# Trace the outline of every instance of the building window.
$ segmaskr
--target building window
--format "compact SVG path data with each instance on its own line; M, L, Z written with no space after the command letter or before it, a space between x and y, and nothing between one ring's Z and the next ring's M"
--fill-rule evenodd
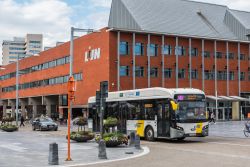
M250 82L250 71L248 71L248 79Z
M58 84L65 83L68 81L69 76L67 75L68 76L62 76L54 78L51 78L43 80L36 81L25 83L19 85L19 89L26 89L39 87L43 86L52 85ZM15 85L13 86L11 86L3 88L2 89L3 92L7 92L14 91L15 89ZM73 74L75 79L78 80L82 80L82 73L76 73L78 74ZM65 78L66 77L66 80Z
M129 66L120 66L120 76L129 76Z
M215 78L214 71L206 70L204 71L205 79L206 80L214 80Z
M185 69L179 69L178 74L178 78L183 79L185 78Z
M216 58L221 59L222 57L222 52L216 52Z
M120 44L120 55L128 55L129 51L128 42L121 41Z
M167 78L171 78L172 76L172 69L171 68L168 68L164 69L164 77Z
M158 54L158 45L156 44L150 44L150 56L157 56Z
M29 43L40 44L42 42L40 41L29 41Z
M198 48L192 48L191 51L191 56L198 56Z
M229 80L232 80L230 81L234 80L234 73L235 72L231 71L229 73Z
M210 52L208 51L204 51L204 57L206 58L210 58Z
M136 43L135 46L135 54L136 56L140 56L144 55L144 48L143 43Z
M241 72L240 75L240 80L243 81L245 80L245 72Z
M240 60L245 60L246 58L245 54L240 54Z
M186 55L186 50L184 46L177 46L175 50L175 54L179 56L183 56Z
M229 52L228 59L234 59L234 53L230 53Z
M144 75L144 67L136 66L135 69L135 76L138 77L143 77Z
M172 49L171 45L164 45L163 50L163 54L166 55L172 55Z
M224 71L218 71L217 74L217 79L220 80L227 80L227 73Z
M192 69L191 72L191 78L194 79L198 79L198 70L196 69ZM190 72L188 75L190 79Z
M158 68L151 68L150 71L150 76L153 77L158 77Z

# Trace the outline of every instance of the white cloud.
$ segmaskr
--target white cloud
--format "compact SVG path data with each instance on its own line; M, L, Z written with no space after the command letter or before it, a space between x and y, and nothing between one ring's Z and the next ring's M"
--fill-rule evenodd
M219 0L221 1L215 0L194 0L197 1L202 2L206 2L210 3L219 4L227 6L231 9L235 9L240 10L250 11L250 0Z
M7 39L12 40L12 37L17 36L24 37L28 33L42 33L44 36L44 44L50 46L54 46L56 41L64 41L69 39L70 29L71 24L70 17L72 10L67 4L61 1L57 0L50 1L46 0L46 1L33 0L28 3L18 3L13 0L0 0L0 41Z
M90 0L91 4L92 5L100 7L110 7L111 5L111 1L113 0Z

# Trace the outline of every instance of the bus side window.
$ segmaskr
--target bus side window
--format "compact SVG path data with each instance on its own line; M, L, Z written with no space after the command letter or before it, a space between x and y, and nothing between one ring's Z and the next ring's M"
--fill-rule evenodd
M169 104L165 104L165 119L168 120L169 120L170 115L170 111Z
M158 104L157 106L158 118L161 119L162 119L162 104Z
M154 120L155 118L155 111L154 104L150 103L148 103L144 105L145 116L145 120Z

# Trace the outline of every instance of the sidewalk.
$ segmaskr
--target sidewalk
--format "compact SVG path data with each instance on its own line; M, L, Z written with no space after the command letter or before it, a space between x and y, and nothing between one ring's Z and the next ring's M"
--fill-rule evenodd
M78 143L71 140L71 157L73 161L65 161L67 154L67 142L66 138L67 126L60 126L58 131L33 131L31 125L25 125L25 127L19 127L19 131L11 133L0 131L1 140L0 141L0 166L3 167L44 167L48 166L49 144L55 142L58 144L59 158L59 166L71 166L93 164L98 163L102 163L111 161L115 161L123 159L129 159L134 157L141 156L149 152L145 146L144 149L138 150L133 147L121 146L117 148L108 148L106 149L108 160L100 160L98 157L98 144L94 140L86 143ZM133 154L126 154L126 152L133 152Z
M246 121L229 121L227 122L216 122L216 124L210 123L209 130L209 136L227 137L244 138L246 138L243 133L243 131L244 125Z

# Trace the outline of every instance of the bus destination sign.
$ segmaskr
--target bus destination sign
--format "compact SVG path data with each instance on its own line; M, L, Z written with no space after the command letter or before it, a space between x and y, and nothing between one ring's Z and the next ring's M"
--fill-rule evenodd
M192 94L183 94L181 95L176 95L175 98L176 100L181 101L197 101L195 100L199 101L205 99L204 95Z

